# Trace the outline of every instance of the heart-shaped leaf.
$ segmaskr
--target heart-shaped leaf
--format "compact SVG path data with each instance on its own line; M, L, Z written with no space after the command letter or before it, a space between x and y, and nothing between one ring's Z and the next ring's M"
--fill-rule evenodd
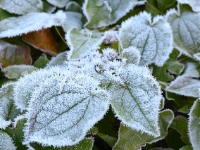
M99 82L92 78L83 74L73 74L68 70L64 72L64 68L55 67L48 70L49 77L47 79L43 74L43 70L40 70L40 74L43 76L38 76L40 79L45 77L44 82L38 86L33 87L35 90L32 92L27 114L27 119L28 119L25 130L26 134L26 142L36 142L47 145L51 145L59 147L64 146L70 146L76 144L80 141L83 140L87 132L92 126L104 116L109 107L109 97L106 91L99 87ZM24 77L24 84L31 82ZM44 74L46 75L46 71Z
M175 9L169 11L166 15L167 21L171 24L173 32L174 40L175 47L186 55L192 58L195 58L194 55L199 52L200 52L200 48L198 42L200 42L200 22L199 24L200 16L200 12L198 13L193 12L187 5L180 5L178 8L178 12L174 10Z
M0 59L1 67L4 68L8 66L15 65L23 64L30 65L32 63L32 59L30 55L30 51L29 47L25 46L19 46L10 44L3 41L0 41Z
M128 65L119 69L121 71L116 73L121 79L121 82L117 83L113 83L109 90L111 94L112 98L110 102L117 116L124 124L133 129L139 131L146 133L155 137L160 135L158 124L158 119L160 102L162 97L160 88L158 84L155 80L151 75L149 70L147 68L134 65Z
M155 17L151 22L151 17L148 13L144 12L136 16L130 18L124 22L122 24L119 35L123 48L128 48L129 46L133 46L137 48L139 51L141 55L141 59L140 64L143 65L148 65L152 63L154 63L159 66L162 66L169 57L169 55L172 51L173 46L172 48L173 41L171 28L169 24L161 17Z
M17 14L21 15L23 14L27 14L33 12L41 12L43 9L43 5L41 0L1 0L0 3L0 8L1 8L8 11L8 12Z
M62 11L58 11L58 12L54 14L42 13L43 12L39 13L35 12L36 13L29 13L29 14L17 17L12 17L5 19L0 22L0 38L9 37L15 36L27 33L29 32L41 30L43 28L49 28L53 26L61 26L66 17L65 13Z
M114 2L111 0L103 1L105 0L86 0L83 7L83 11L88 20L88 22L84 25L88 28L98 28L107 26L115 23L122 17L137 5L140 5L145 3L145 1L143 0L137 1L139 0L122 0L124 1L119 0L115 0L115 2Z

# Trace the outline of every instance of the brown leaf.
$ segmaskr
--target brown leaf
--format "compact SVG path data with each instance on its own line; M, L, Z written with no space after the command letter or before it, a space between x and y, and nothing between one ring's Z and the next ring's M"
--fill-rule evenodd
M48 29L44 29L37 31L31 32L27 34L23 34L22 37L23 41L24 41L29 44L36 48L37 49L38 49L44 52L54 56L57 55L58 51L58 46L59 46L57 41L55 40L51 31L50 28L46 28Z
M30 65L32 63L32 59L30 53L30 51L29 47L25 46L19 46L10 44L3 41L0 41L0 62L2 66L0 67L4 68L8 66L15 65L23 64Z

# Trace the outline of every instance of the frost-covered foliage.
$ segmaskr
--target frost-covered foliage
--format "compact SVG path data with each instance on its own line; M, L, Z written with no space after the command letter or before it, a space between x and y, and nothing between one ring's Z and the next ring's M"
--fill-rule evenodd
M200 94L200 64L200 2L196 0L172 0L168 1L154 0L80 0L76 1L72 0L1 0L0 5L0 60L2 73L0 83L1 87L0 92L0 149L16 150L36 149L53 149L82 150L103 149L98 145L104 145L114 150L138 150L147 145L147 149L154 149L154 145L160 146L159 140L167 140L163 142L170 148L200 150L199 100ZM42 51L41 45L46 46L45 52L49 54L58 54L53 57L43 54L37 59L40 52L35 50L36 48ZM174 137L178 139L175 146L172 140Z

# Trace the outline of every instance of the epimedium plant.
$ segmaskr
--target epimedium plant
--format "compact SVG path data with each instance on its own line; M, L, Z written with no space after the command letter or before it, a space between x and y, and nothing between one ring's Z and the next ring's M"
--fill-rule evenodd
M15 1L1 0L0 5L1 10L0 33L0 60L2 65L1 69L8 79L6 83L2 85L0 93L0 149L10 150L19 149L97 149L96 139L101 138L112 150L152 149L155 143L166 141L168 147L181 150L200 149L199 133L199 90L200 86L199 75L200 23L200 2L196 0L167 0L163 1L157 0L123 0L106 0L81 0L77 1L59 0L25 0ZM44 34L54 25L60 28L55 30L60 36L65 38L69 51L57 51L59 45L49 33L46 38ZM49 62L45 54L39 58L31 65L32 58L26 54L37 49L54 56ZM111 133L111 126L110 121L114 119L117 126L115 133ZM23 38L23 45L14 44L17 36ZM22 59L20 62L10 62L13 56ZM41 36L42 44L35 44L32 39L36 40ZM173 145L172 140L181 140L181 145ZM45 38L50 39L49 43L44 42ZM31 49L26 45L33 45ZM56 46L49 47L50 43ZM25 49L26 53L21 52Z

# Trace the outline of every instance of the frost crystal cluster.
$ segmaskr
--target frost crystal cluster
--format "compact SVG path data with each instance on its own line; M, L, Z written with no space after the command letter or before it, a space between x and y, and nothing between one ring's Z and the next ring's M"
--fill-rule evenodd
M200 150L200 139L199 135L200 129L199 121L200 115L200 99L193 100L200 97L200 64L200 2L196 0L174 0L163 2L159 0L150 1L142 0L78 0L0 0L0 56L1 70L5 75L7 83L3 84L0 90L0 149L10 150L19 149L55 149L62 149L91 150L97 137L102 139L114 150L127 150L140 149L148 143L153 143L168 137L168 127L176 130L181 134L181 138L187 145L180 150L191 149ZM36 48L49 54L54 54L52 58L43 54L36 61L34 57ZM102 126L103 122L106 131L111 129L111 123L117 130L118 136L112 133L103 133ZM166 98L176 105L173 111L164 106ZM174 119L174 112L189 114L188 118L178 116ZM179 128L180 120L184 122L184 130ZM187 102L179 101L188 97ZM159 10L153 6L154 1ZM21 63L22 55L25 62ZM156 10L162 15L156 15ZM34 60L32 65L31 54ZM170 9L177 5L176 9ZM189 134L185 135L188 129Z

